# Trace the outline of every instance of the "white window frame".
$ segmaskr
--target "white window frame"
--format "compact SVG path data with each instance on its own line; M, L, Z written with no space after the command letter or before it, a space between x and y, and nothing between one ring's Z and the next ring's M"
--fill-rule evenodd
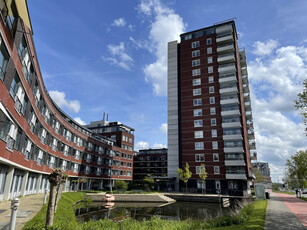
M219 160L219 154L218 153L214 153L213 156L213 160L214 162L218 162ZM217 158L217 159L216 160L216 158Z
M207 50L207 54L211 54L212 52L212 47L208 47Z
M193 112L194 117L201 116L202 116L202 109L194 109ZM200 114L199 112L200 110Z
M202 152L202 154L195 154L195 162L205 162L205 156Z
M196 51L192 51L192 57L196 57L200 56L200 50L194 50Z
M201 84L201 79L199 78L195 79L193 79L192 84L194 86L202 85Z
M215 104L215 97L210 97L209 100L210 104Z
M207 38L206 40L206 44L209 45L213 44L212 43L212 38Z
M193 69L192 72L192 76L197 76L201 75L201 69L199 68L197 69Z
M194 138L197 139L203 138L203 131L194 131Z
M211 121L211 126L216 126L216 118L212 118Z
M210 115L215 115L216 113L216 111L215 107L211 107L210 110Z
M194 127L203 127L203 120L201 119L199 120L194 120ZM200 123L201 123L201 124L200 125Z
M202 104L202 99L200 98L196 98L198 99L193 99L193 106L201 106Z
M212 144L212 149L218 149L218 142L217 141L213 141Z
M213 62L213 57L211 56L212 57L208 57L207 60L208 64L214 63Z
M201 89L202 88L195 88L197 89L193 89L193 96L198 96L202 94Z
M208 69L208 73L213 73L213 66L209 66Z
M210 94L216 92L214 90L214 86L210 86L209 88L209 92Z
M199 66L200 64L200 59L194 59L196 60L192 60L192 67Z
M215 175L220 174L220 166L214 166L214 174L217 174Z
M208 79L208 83L214 83L214 77L213 76L209 76Z
M217 131L218 130L215 129L211 130L211 136L214 137L212 138L217 137Z
M196 48L200 46L200 42L198 41L193 42L191 44L191 48Z
M204 142L196 142L194 143L195 147L195 150L204 150Z

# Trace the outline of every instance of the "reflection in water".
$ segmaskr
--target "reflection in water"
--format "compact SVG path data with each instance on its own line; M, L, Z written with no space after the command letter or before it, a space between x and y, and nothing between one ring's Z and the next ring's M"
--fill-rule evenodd
M204 219L221 216L231 211L233 206L229 208L222 208L220 204L204 203L182 202L177 202L170 204L163 205L154 203L123 203L117 202L114 206L106 205L102 203L98 202L94 202L89 206L83 207L75 210L75 214L80 221L88 221L92 219L94 221L106 218L111 219L114 221L120 221L126 218L132 218L138 220L149 219L153 216L157 216L162 219L173 220L198 219Z

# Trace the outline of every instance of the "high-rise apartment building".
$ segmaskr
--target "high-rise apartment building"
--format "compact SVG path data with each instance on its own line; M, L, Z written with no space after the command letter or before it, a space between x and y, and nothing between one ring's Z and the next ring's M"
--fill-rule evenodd
M178 168L184 167L187 161L193 174L188 183L188 187L196 189L206 188L207 193L220 193L234 195L248 195L250 183L253 176L250 170L251 166L251 159L256 158L255 145L246 61L245 51L239 49L237 32L234 21L230 20L201 29L181 34L181 42L173 41L168 43L168 177L178 177L176 172ZM200 167L204 163L208 176L204 185L199 176ZM176 182L178 190L178 178Z

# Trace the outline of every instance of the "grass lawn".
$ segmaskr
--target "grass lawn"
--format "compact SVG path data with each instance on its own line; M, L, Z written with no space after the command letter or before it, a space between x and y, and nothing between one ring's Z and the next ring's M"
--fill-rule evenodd
M292 192L281 191L277 190L273 190L273 192L277 193L281 193L286 194L293 195L296 193Z
M299 199L301 199L305 201L307 201L307 198L303 197L299 197Z
M238 225L234 225L225 227L214 228L212 229L219 230L263 230L264 228L265 219L267 203L267 200L257 200L255 203L254 210L248 221L242 224Z

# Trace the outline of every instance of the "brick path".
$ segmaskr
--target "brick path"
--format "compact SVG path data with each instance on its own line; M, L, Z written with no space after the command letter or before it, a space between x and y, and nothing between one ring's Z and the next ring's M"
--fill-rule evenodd
M270 191L270 198L268 202L265 225L265 230L293 230L291 229L300 230L307 230L307 202L297 198L295 196L291 195L278 193L274 193Z

